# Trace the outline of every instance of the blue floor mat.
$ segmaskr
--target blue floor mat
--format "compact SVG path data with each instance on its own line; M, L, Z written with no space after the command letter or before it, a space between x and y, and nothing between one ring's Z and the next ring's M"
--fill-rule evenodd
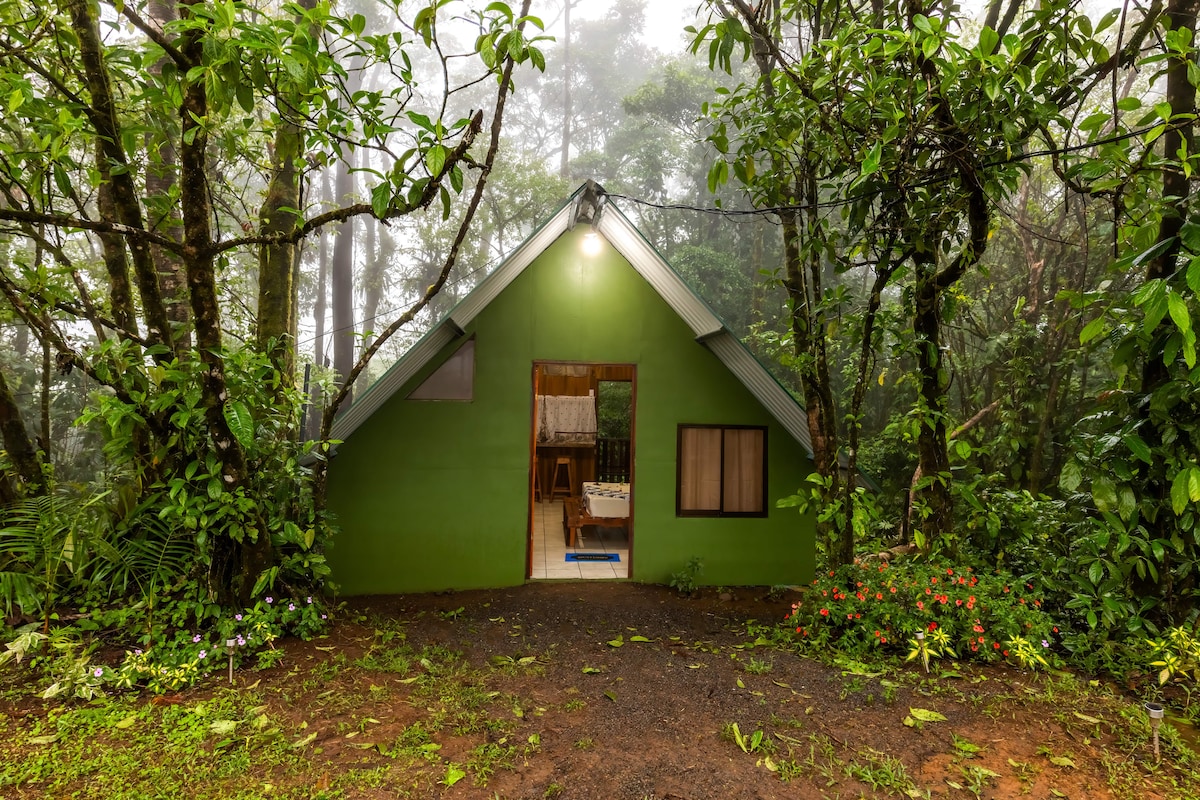
M565 557L565 562L620 562L620 556L616 553L567 553Z

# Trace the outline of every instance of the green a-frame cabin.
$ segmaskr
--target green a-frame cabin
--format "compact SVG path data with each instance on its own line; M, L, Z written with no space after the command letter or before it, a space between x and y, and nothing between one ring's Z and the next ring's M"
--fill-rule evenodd
M796 492L813 469L805 411L672 269L599 187L589 181L342 414L331 435L339 442L329 465L329 504L341 529L328 553L335 583L345 595L502 587L560 574L534 566L542 547L558 547L567 534L553 524L538 533L555 541L537 543L535 521L560 470L549 476L545 454L576 453L568 478L574 495L585 478L597 477L594 454L574 443L575 450L554 449L540 441L539 404L551 383L576 385L565 393L586 396L605 375L632 382L624 558L606 576L662 584L696 558L704 565L696 582L708 585L806 584L814 578L815 519L775 503Z

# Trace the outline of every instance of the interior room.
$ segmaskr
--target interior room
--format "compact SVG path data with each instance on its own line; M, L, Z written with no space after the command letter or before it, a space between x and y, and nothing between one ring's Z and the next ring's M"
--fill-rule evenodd
M534 368L535 403L531 452L532 485L529 576L534 579L620 579L629 577L633 524L633 492L632 457L635 373L634 365L605 364L539 363Z

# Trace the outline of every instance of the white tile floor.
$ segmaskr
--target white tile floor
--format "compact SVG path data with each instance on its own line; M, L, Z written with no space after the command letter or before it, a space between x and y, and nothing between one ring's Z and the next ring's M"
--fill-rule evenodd
M533 528L532 579L611 579L628 577L629 543L625 529L587 526L580 529L575 548L567 548L562 526L562 500L551 502L534 503ZM567 552L593 553L602 552L619 554L620 562L566 562Z

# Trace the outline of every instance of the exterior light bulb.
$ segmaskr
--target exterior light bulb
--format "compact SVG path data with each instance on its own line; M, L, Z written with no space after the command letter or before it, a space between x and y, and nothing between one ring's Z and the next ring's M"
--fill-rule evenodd
M585 255L592 256L598 255L603 246L603 242L599 234L591 232L584 236L582 244L582 249Z

